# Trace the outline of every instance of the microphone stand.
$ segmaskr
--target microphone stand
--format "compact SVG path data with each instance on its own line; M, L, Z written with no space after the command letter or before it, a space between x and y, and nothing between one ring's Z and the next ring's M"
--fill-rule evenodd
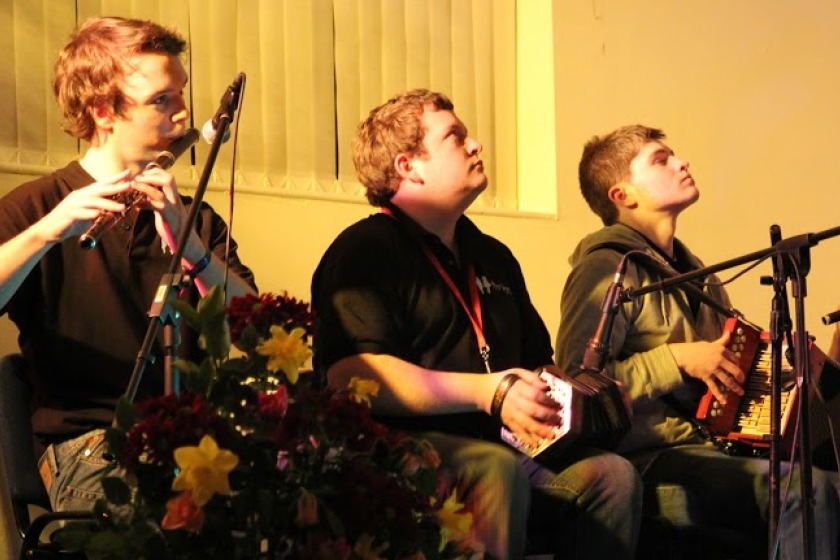
M195 191L186 222L182 228L167 272L163 275L150 309L149 316L153 320L149 322L146 334L136 359L135 366L124 395L129 402L133 402L147 365L153 363L155 358L150 352L156 338L158 326L162 324L165 329L171 329L171 335L164 334L166 349L164 394L178 393L179 389L179 377L176 370L172 367L172 359L178 340L176 327L180 315L171 305L171 301L177 298L182 285L183 276L180 271L180 264L184 249L197 219L201 205L219 150L239 105L241 89L228 88L221 101L218 124L203 171Z
M772 559L779 533L780 495L780 464L782 460L781 451L781 408L783 343L786 339L790 345L792 340L791 327L791 319L786 288L786 266L783 254L776 254L773 259L773 275L771 281L774 291L772 303L770 326L771 356L771 395L769 474L770 500L769 504L768 551ZM780 226L773 224L770 229L771 245L779 243L782 239ZM762 284L767 284L767 277L762 277Z
M668 278L650 285L628 290L624 296L628 301L655 291L664 290L719 271L776 256L780 264L790 262L792 266L779 268L780 283L789 278L792 285L796 311L795 354L794 370L800 394L798 411L799 431L798 453L801 473L800 480L802 510L803 558L815 559L815 551L812 545L815 541L814 508L811 471L809 399L810 395L810 364L809 339L805 326L804 299L806 295L806 277L810 269L810 248L823 240L840 235L840 226L820 232L801 235L777 241L772 247L757 251L710 266ZM779 440L779 433L771 434L771 441ZM774 519L770 518L769 523L775 523Z

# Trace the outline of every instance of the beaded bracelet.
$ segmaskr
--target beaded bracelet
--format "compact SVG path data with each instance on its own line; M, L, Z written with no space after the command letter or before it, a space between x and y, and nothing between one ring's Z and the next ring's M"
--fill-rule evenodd
M188 269L184 270L184 273L191 279L189 280L194 280L201 272L207 268L211 261L211 251L208 249L205 253L201 259Z
M501 411L503 403L507 395L514 383L520 379L518 375L513 373L511 373L504 376L497 387L492 400L491 405L490 414L495 418L501 420Z

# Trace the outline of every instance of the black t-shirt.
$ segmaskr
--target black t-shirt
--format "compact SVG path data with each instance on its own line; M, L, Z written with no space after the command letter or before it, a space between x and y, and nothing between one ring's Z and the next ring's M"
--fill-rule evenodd
M31 272L3 310L20 330L20 346L28 360L35 393L33 428L45 444L110 424L115 400L124 393L149 322L147 315L157 288L170 263L171 256L164 253L154 226L154 213L135 209L113 229L103 235L93 250L82 249L75 237L51 248ZM52 174L22 185L0 200L0 244L8 241L45 216L69 193L95 182L76 161ZM222 219L205 203L199 215L196 228L204 244L223 258L227 229ZM147 367L136 398L162 393L163 386L161 348L157 345L153 350L157 357L155 364ZM233 243L229 262L232 271L253 285L253 273L240 262ZM182 355L196 357L195 335L183 324ZM193 303L197 302L197 290L191 287L188 299ZM182 197L187 206L192 199Z
M317 318L315 342L315 367L322 375L339 359L362 353L388 354L429 369L480 373L485 371L474 329L465 311L424 252L424 244L432 250L459 288L468 306L470 300L465 271L470 264L474 266L481 305L484 333L490 348L490 364L493 372L516 366L532 369L551 363L552 355L549 334L530 300L519 265L507 247L493 238L482 233L464 216L459 221L455 230L461 265L437 237L427 232L395 208L393 218L383 214L373 215L351 226L341 233L324 255L313 277L312 302ZM404 429L433 430L497 440L499 425L483 412L427 416L381 418L392 426Z

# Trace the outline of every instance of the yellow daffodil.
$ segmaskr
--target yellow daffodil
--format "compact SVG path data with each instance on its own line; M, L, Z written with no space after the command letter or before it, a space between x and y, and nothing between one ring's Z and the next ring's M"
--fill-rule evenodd
M255 349L258 354L269 357L267 367L271 372L283 371L291 384L296 384L298 379L301 366L311 357L312 353L303 338L306 331L298 326L289 333L282 327L275 325L270 328L271 338L259 344Z
M438 550L442 551L447 543L462 540L467 537L472 526L473 518L472 513L464 512L466 506L462 503L458 502L455 489L451 495L447 498L441 508L436 512L436 516L441 528L441 542Z
M357 377L354 377L350 380L348 388L351 399L358 403L363 403L370 407L371 405L371 397L376 397L379 392L380 386L377 381L368 379L361 379Z
M205 435L197 447L191 446L180 447L174 451L174 457L181 471L173 482L172 489L176 491L191 490L193 500L198 507L203 507L216 493L227 495L231 492L227 474L235 468L239 460L235 454L227 450L220 449L215 441L211 436Z
M356 555L364 560L384 560L381 554L388 548L389 544L387 542L375 548L374 547L374 537L364 532L358 539L353 549L353 551Z

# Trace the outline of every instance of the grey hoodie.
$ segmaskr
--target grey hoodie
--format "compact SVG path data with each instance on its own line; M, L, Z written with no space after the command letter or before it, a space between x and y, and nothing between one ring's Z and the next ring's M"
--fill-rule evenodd
M624 453L683 443L700 441L689 422L678 412L663 402L660 397L670 393L679 402L681 410L693 414L706 388L705 384L682 374L667 344L717 339L721 334L724 318L706 305L700 305L696 318L684 293L677 288L665 292L655 291L625 304L616 316L610 341L610 357L605 371L621 383L632 399L633 413L631 429L622 441L618 450ZM634 249L641 249L662 259L647 239L636 231L622 224L614 224L587 236L580 242L570 259L572 270L564 287L561 304L561 320L556 345L556 360L559 366L569 370L579 367L587 344L599 322L601 306L607 290L615 275L622 253L603 244L617 244ZM660 275L640 264L640 259L631 257L622 286L628 289L649 285L662 279ZM705 292L725 306L729 306L728 296L720 285L705 287ZM675 238L675 243L684 251L693 268L703 267L702 263ZM707 281L718 282L718 278L712 277Z

